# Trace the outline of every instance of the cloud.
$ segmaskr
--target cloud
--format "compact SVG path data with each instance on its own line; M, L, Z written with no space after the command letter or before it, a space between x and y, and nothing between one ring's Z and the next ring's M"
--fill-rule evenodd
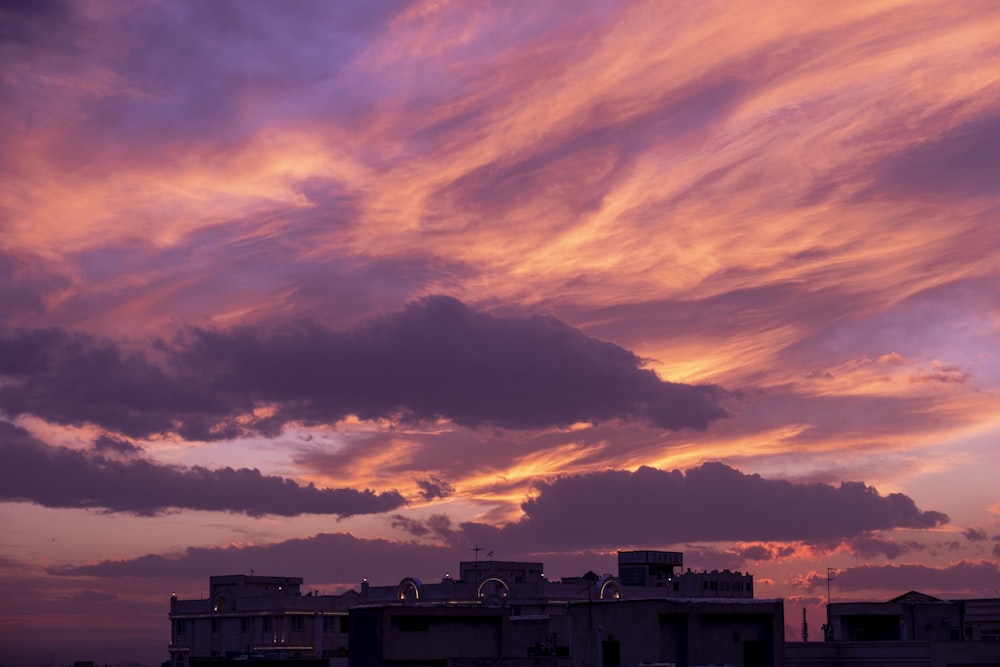
M9 332L0 339L0 373L11 380L0 387L0 408L10 415L31 414L63 424L90 423L134 437L174 432L188 439L227 439L254 432L274 436L290 421L308 424L329 424L353 414L364 420L396 419L413 422L446 418L462 425L527 429L613 420L637 420L661 429L704 428L726 414L718 404L719 388L708 385L691 386L663 381L634 354L612 343L596 340L551 317L499 317L472 310L452 297L429 297L347 332L335 332L314 324L268 329L247 326L229 330L188 329L174 341L158 343L156 353L166 358L160 366L146 356L115 343L57 329ZM261 403L275 406L272 414L256 416L253 408Z
M940 135L912 145L888 157L874 169L879 177L868 193L872 196L941 197L972 197L981 196L994 197L1000 186L1000 115L994 113L979 116L950 128Z
M935 362L932 370L921 369L910 375L910 381L915 384L928 383L955 384L961 384L966 382L970 375L957 366L949 364L942 364L939 362Z
M795 545L757 543L742 545L729 549L727 553L740 559L758 561L779 561L796 555L799 550Z
M0 484L0 499L31 501L46 507L91 508L149 516L174 508L227 511L255 516L272 515L293 516L306 513L345 516L392 511L406 502L396 491L380 493L350 489L303 487L288 479L264 475L255 469L246 469L165 466L145 459L133 458L123 461L61 447L48 447L33 438L25 430L0 421L0 439L5 455L5 474Z
M870 534L866 534L847 540L844 545L859 558L871 559L877 556L883 556L889 560L893 560L914 550L922 550L926 547L918 542L910 541L903 543Z
M102 454L110 453L122 456L130 456L139 454L144 451L141 447L128 440L105 434L103 434L94 439L93 445L95 450Z
M46 300L52 293L69 286L69 280L54 273L39 257L26 253L15 255L0 250L0 301L4 306L0 311L0 323L16 318L29 319L34 316L44 315L47 309Z
M416 519L399 514L391 516L391 525L395 528L402 530L416 537L422 537L431 536L445 543L454 545L462 543L464 536L460 528L454 524L450 517L444 514L435 514L424 520Z
M179 554L168 555L150 554L127 560L107 560L91 564L49 568L48 572L57 576L111 578L132 577L203 581L206 586L209 575L224 573L250 572L279 574L304 577L306 584L359 582L365 578L387 578L380 583L393 583L393 577L440 575L455 554L451 549L408 542L358 538L348 533L322 533L311 537L289 540L273 544L218 547L189 547Z
M449 497L455 490L453 486L447 482L433 476L425 480L418 480L417 484L421 491L420 495L426 501Z
M1000 577L1000 566L992 562L967 560L945 566L937 567L921 564L902 564L866 565L838 570L834 582L837 591L848 592L871 590L898 591L916 590L930 594L994 596L996 591L995 581ZM813 573L801 582L804 588L811 590L826 586L826 573Z
M976 542L984 541L988 539L987 533L983 528L971 527L962 532L963 534L969 541Z
M825 484L798 484L746 474L720 463L707 463L684 472L642 467L635 471L608 471L563 477L537 486L537 495L523 502L524 518L500 528L474 523L462 524L468 539L484 543L530 545L539 550L674 544L687 541L758 540L797 541L821 543L865 536L869 531L899 527L930 528L948 522L948 517L940 512L920 510L911 498L897 492L883 497L876 489L859 482L843 482L837 487Z

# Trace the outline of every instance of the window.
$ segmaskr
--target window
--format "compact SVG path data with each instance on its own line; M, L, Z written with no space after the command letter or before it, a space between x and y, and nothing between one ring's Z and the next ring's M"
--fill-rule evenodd
M428 622L427 618L415 616L400 616L398 619L398 626L400 631L407 632L428 631Z
M303 629L303 618L300 616L292 616L290 619L290 626L291 631L296 631L301 632Z
M345 615L340 617L340 633L349 633L349 617Z
M272 621L271 617L263 617L262 622L263 627L263 631L268 632L272 631Z
M218 634L220 631L221 624L219 619L213 618L211 622L211 630L213 634Z
M325 616L323 622L323 632L332 632L336 631L336 617L330 616Z
M175 636L181 637L185 634L186 628L186 624L184 620L174 620L175 632Z
M248 617L244 617L240 618L241 624L240 628L242 633L249 633L252 629L252 619Z

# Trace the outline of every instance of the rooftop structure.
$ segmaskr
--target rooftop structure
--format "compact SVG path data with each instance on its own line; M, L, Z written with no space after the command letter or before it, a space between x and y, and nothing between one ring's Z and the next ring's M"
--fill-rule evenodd
M384 656L396 655L398 641L415 640L424 625L445 637L467 623L501 633L490 645L505 656L569 655L574 628L570 610L572 604L673 598L682 601L713 599L724 605L753 598L752 576L730 571L677 572L684 562L679 552L625 551L619 553L619 575L588 573L551 582L540 562L477 560L460 562L457 577L447 575L439 581L426 583L411 575L390 586L361 583L359 590L336 595L302 594L302 578L244 575L211 576L207 600L171 600L171 667L190 667L204 661L240 657L307 658L343 661L361 640L368 651L377 646ZM480 655L464 650L449 657L475 658L498 657L489 651ZM358 622L378 625L377 630L354 627Z

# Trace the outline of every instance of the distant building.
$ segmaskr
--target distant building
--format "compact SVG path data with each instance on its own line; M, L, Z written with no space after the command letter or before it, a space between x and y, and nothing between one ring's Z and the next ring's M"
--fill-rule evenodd
M615 667L645 665L674 665L678 667L700 665L727 665L747 667L780 667L784 665L784 617L782 600L728 600L659 598L655 599L632 599L591 603L574 602L570 604L570 624L572 628L571 652L574 665L580 667Z
M679 552L653 551L644 550L640 551L619 551L618 557L619 581L630 591L638 588L667 589L655 593L659 595L687 598L754 598L752 575L728 570L693 572L689 569L685 572L678 571L683 568L683 554ZM631 591L629 597L637 597ZM651 590L647 595L655 594Z
M735 571L679 572L684 556L679 552L627 551L619 552L619 576L593 573L550 582L540 562L480 560L460 562L457 577L448 576L427 584L415 577L405 577L396 585L375 586L363 581L359 590L333 596L301 594L301 577L211 576L208 600L171 600L171 667L204 667L224 659L317 659L345 663L349 654L351 667L414 664L443 666L449 661L502 661L509 666L512 660L531 658L558 667L573 664L614 667L610 652L606 661L588 663L581 652L592 653L581 637L593 629L582 625L580 604L588 610L588 622L595 613L605 619L604 627L653 626L667 617L683 619L684 632L676 636L682 652L632 637L618 648L620 656L642 655L660 662L682 660L676 664L716 664L700 661L722 653L744 665L772 665L780 651L768 637L774 623L783 628L781 601L753 601L752 576ZM732 626L724 652L713 639L701 650L701 635ZM671 599L671 605L638 604ZM715 601L705 608L694 601ZM643 618L649 612L656 622Z
M863 667L878 665L884 667L910 667L915 664L930 667L1000 667L1000 598L959 600L943 600L913 590L884 602L842 602L828 605L829 617L829 641L808 643L796 642L786 644L786 664L790 667Z
M346 656L348 643L348 609L358 603L358 595L354 590L338 596L302 595L300 589L303 579L296 577L229 575L210 577L209 598L202 600L182 600L172 597L170 606L171 640L168 647L171 667L188 667L192 659L229 658L240 656L265 656L273 658L337 657Z

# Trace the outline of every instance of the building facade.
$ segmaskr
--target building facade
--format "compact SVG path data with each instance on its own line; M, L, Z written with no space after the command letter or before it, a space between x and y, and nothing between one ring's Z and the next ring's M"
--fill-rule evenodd
M930 667L1000 667L1000 598L957 600L944 600L913 591L883 602L842 602L828 605L829 621L826 641L808 643L798 642L786 644L786 662L789 667L911 667L919 665Z
M168 647L171 667L187 667L192 659L225 658L244 656L292 657L297 658L346 656L349 636L348 610L358 603L358 594L353 591L337 596L301 595L302 578L293 577L229 575L210 577L209 598L200 600L179 600L173 595L170 602L171 640Z
M195 667L213 660L248 658L345 660L350 655L352 665L446 664L447 659L490 660L534 657L579 664L589 643L582 643L578 604L607 616L607 623L626 624L626 614L686 615L685 627L696 634L684 639L685 656L697 654L695 637L709 624L702 618L722 619L721 608L741 609L754 599L751 575L727 571L681 571L684 556L680 552L627 551L619 552L619 575L588 573L551 582L540 562L481 560L460 562L457 575L426 583L415 577L405 577L398 584L376 586L362 581L360 589L335 596L302 594L302 578L235 575L211 577L207 600L171 600L171 667ZM757 633L743 622L763 609L780 616L780 604L753 605L751 615L741 611L730 620L740 619L739 633L748 654L756 656ZM601 607L605 603L662 600L670 598L680 605L670 612L639 604ZM621 655L665 655L661 648L639 649L631 639ZM695 600L715 600L717 605L708 616L691 604ZM768 641L764 660L771 660L778 652Z

